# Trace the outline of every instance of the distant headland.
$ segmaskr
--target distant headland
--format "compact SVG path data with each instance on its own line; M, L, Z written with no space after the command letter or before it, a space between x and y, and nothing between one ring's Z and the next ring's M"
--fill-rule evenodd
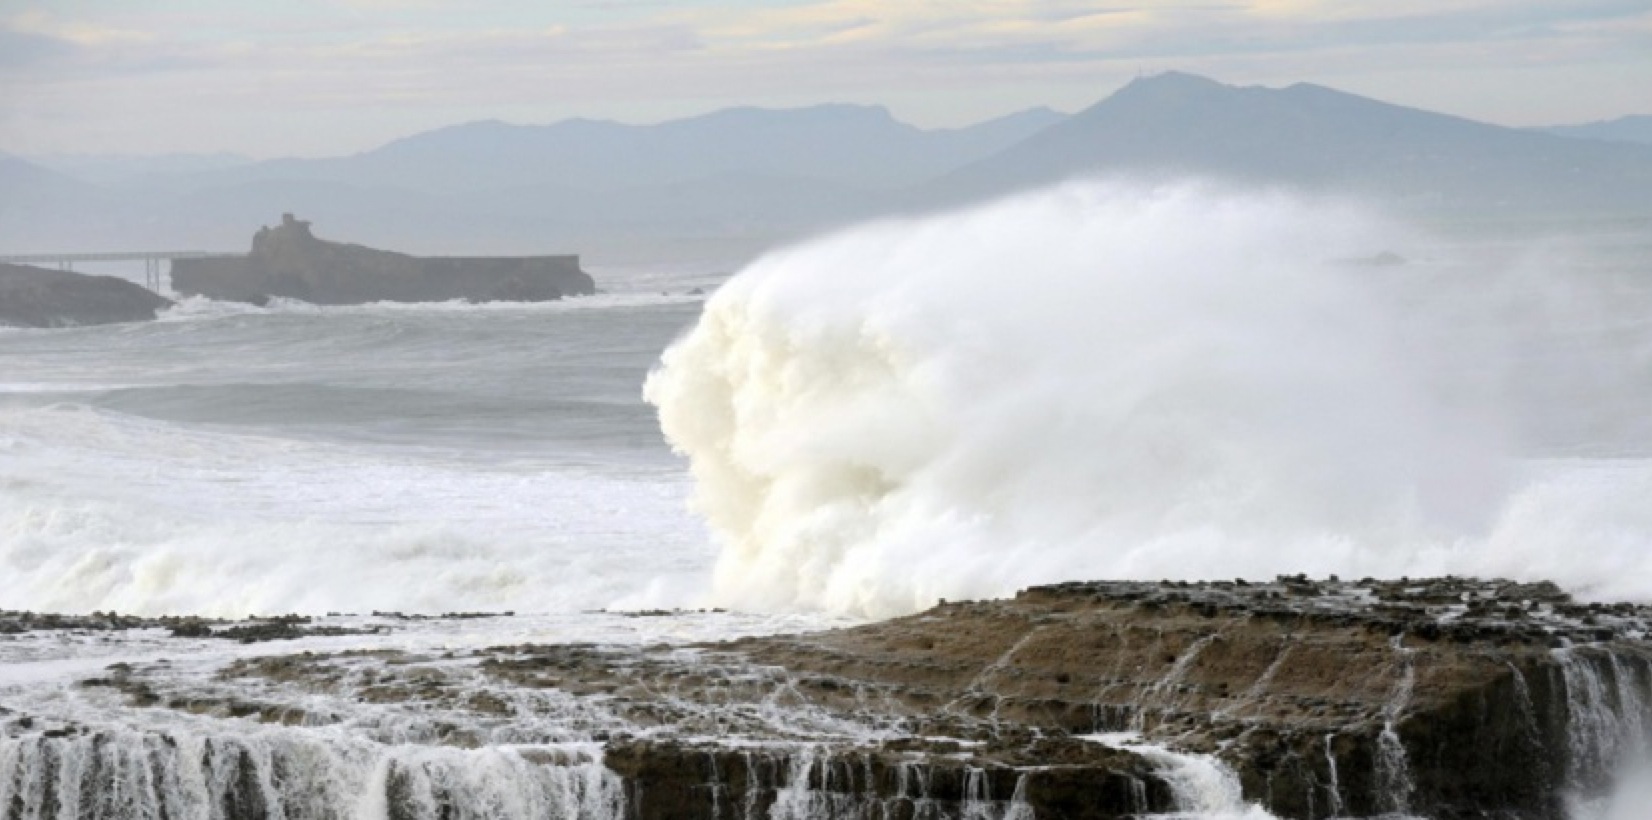
M153 320L159 311L171 305L170 301L134 283L111 276L92 276L65 270L55 270L26 265L0 263L0 327L53 328Z
M181 295L199 295L218 300L261 304L273 297L297 299L316 304L339 305L374 302L505 301L538 302L594 293L594 279L580 268L577 255L498 257L422 257L315 238L308 222L287 213L278 226L261 228L254 236L250 253L243 257L175 260L171 271L172 288Z

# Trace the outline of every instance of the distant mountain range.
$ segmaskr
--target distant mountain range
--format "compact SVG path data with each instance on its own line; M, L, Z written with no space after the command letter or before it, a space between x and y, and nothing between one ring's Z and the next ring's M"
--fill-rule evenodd
M1624 116L1613 120L1577 125L1553 126L1536 129L1548 133L1563 136L1600 140L1652 144L1652 116L1646 115Z
M927 131L896 121L884 107L825 105L791 110L737 108L651 126L574 119L547 126L512 125L496 121L478 122L421 133L356 156L317 160L281 160L231 168L189 179L190 185L221 185L270 180L322 180L362 186L400 187L443 194L535 186L604 191L676 185L723 175L814 178L866 189L892 188L915 184L1008 147L1064 118L1047 108L1029 110L967 128Z
M245 156L228 153L213 154L113 155L66 154L29 157L30 162L89 183L102 185L126 182L138 178L169 174L180 174L221 169L252 164L254 160Z
M1133 82L1108 98L991 157L960 169L931 185L937 199L950 200L989 195L1089 173L1110 172L1150 178L1192 176L1369 196L1408 210L1436 213L1470 210L1508 212L1652 212L1652 147L1573 139L1486 124L1385 103L1316 85L1298 84L1281 89L1227 86L1203 77L1173 72Z
M582 252L602 258L746 253L764 244L878 214L959 204L1077 176L1107 174L1152 179L1193 176L1368 196L1405 210L1429 214L1652 213L1652 147L1607 135L1635 133L1637 117L1558 133L1507 128L1401 107L1305 83L1284 88L1234 87L1189 74L1169 73L1138 80L1076 115L1037 108L959 130L924 130L899 122L883 108L839 104L788 110L741 108L646 127L577 119L540 127L479 122L421 133L351 157L253 162L230 156L151 158L55 158L54 170L13 157L0 157L0 252L176 247L239 250L257 227L291 211L313 221L322 236L423 253Z

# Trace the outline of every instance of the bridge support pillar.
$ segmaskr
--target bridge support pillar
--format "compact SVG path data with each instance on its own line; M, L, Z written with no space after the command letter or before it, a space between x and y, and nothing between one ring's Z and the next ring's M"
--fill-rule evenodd
M159 293L161 289L160 260L156 258L145 258L145 286L152 291Z

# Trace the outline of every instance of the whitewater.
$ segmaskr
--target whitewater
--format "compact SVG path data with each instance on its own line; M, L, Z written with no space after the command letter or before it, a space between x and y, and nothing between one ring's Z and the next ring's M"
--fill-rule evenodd
M863 224L775 250L737 270L594 271L605 294L561 303L250 307L186 299L151 324L0 332L0 609L237 617L298 611L347 625L383 623L368 612L515 611L514 619L400 624L390 636L324 639L315 648L430 652L513 643L581 642L639 646L818 628L919 610L943 599L1004 596L1030 584L1086 578L1269 578L1278 573L1396 576L1454 573L1557 581L1584 599L1652 599L1652 299L1645 234L1610 220L1541 229L1411 225L1350 201L1191 184L1153 187L1085 182L950 213ZM130 709L76 690L72 681L110 663L169 658L192 686L259 650L121 634L52 642L0 641L0 705L97 725L175 733L209 749L226 727L205 717ZM573 789L584 817L613 809L594 764L572 767L585 785L525 779L512 755L393 745L428 726L339 696L340 726L247 730L247 744L312 758L340 800L356 800L399 754L462 768L479 797L544 812L555 789ZM1188 817L1262 817L1214 760L1153 748L1153 759L1182 771ZM690 620L624 619L601 610L727 608ZM591 732L550 721L531 730L587 755ZM1618 805L1580 808L1579 818L1631 817L1629 788ZM383 817L383 806L351 803L350 816Z
M922 609L936 600L1000 596L1030 584L1077 578L1260 579L1285 574L1404 577L1453 573L1556 581L1582 596L1642 600L1652 595L1652 464L1646 458L1652 358L1643 257L1628 256L1621 270L1566 239L1510 246L1452 245L1348 202L1183 186L1153 189L1075 185L940 217L885 221L775 252L751 265L711 297L694 329L668 351L646 387L666 435L692 466L695 505L725 545L716 569L716 600L741 608L822 610L877 617Z
M266 309L188 300L152 324L0 333L0 592L7 607L72 612L186 613L241 617L250 613L403 610L507 609L571 611L691 598L711 549L701 527L682 509L687 484L635 393L649 362L698 307L685 282L671 282L671 295L638 290L549 305L315 307L293 302Z

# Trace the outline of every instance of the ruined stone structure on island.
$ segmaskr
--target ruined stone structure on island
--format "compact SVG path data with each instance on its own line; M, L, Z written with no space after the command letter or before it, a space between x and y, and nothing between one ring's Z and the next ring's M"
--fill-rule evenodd
M284 213L281 225L260 229L254 237L250 254L244 257L175 260L171 272L172 288L181 295L199 295L218 300L263 303L272 298L287 298L325 305L359 304L371 302L506 301L538 302L594 293L594 280L580 268L578 255L499 257L422 257L315 238L308 222Z
M256 624L0 614L0 631L170 628L176 640L298 641L188 676L165 661L116 664L80 683L91 700L181 719L146 718L133 727L82 725L20 713L0 714L0 795L11 793L19 820L52 817L68 801L119 800L151 817L208 816L242 820L334 816L359 803L397 820L513 816L503 805L537 816L630 820L1111 820L1173 811L1190 817L1239 816L1250 803L1290 820L1395 816L1566 820L1569 801L1609 794L1620 763L1646 751L1652 726L1652 608L1577 603L1552 585L1457 579L1341 582L1288 577L1269 583L1076 583L1030 589L1011 600L943 604L919 615L847 629L683 646L512 645L429 653L395 649L300 652L308 637L350 633L302 619ZM702 617L650 611L632 617ZM371 630L398 628L389 614Z

